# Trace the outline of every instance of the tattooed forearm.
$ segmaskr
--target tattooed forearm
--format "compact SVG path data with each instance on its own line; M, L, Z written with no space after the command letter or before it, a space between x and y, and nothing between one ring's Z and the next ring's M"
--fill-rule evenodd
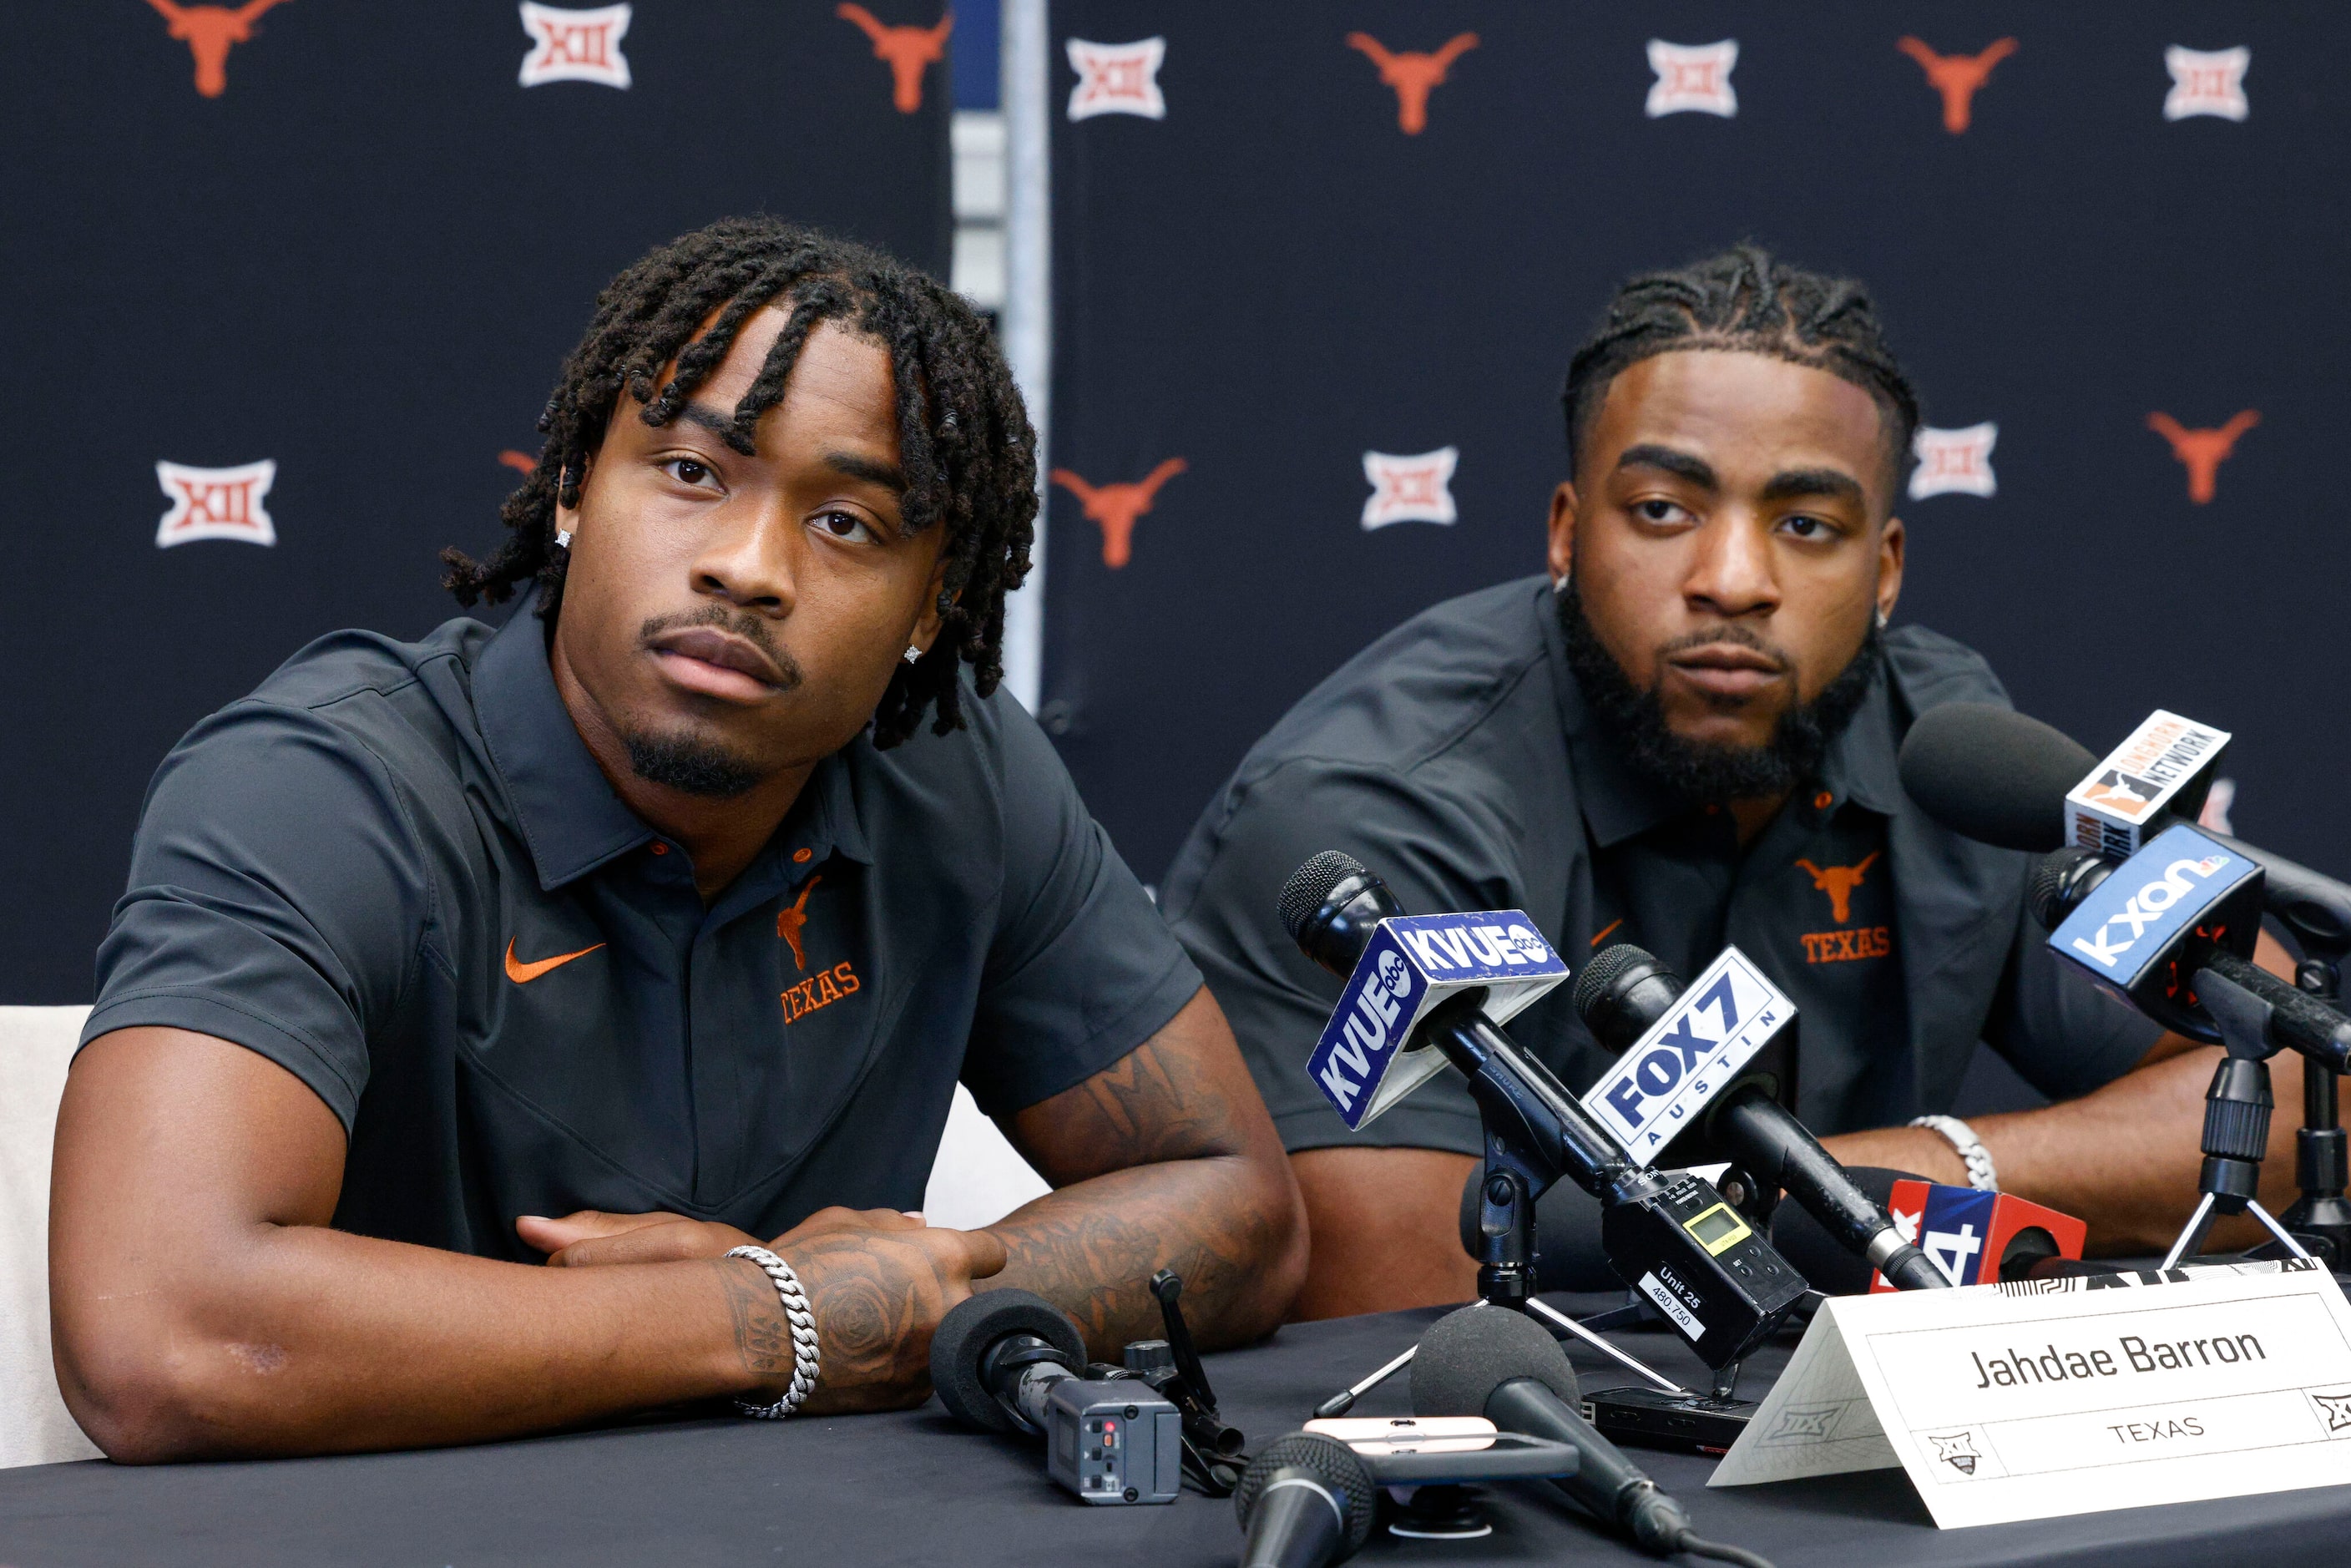
M744 1259L719 1259L710 1264L720 1275L732 1317L735 1343L745 1371L764 1384L788 1382L795 1366L795 1354L778 1291L766 1274Z
M1160 1034L1084 1082L1019 1114L1008 1130L1022 1151L1059 1189L992 1228L1008 1249L1009 1265L988 1285L1017 1284L1053 1300L1076 1317L1096 1354L1113 1356L1128 1339L1158 1336L1160 1316L1146 1282L1156 1269L1170 1267L1185 1278L1186 1317L1204 1344L1233 1343L1261 1334L1279 1322L1303 1271L1303 1218L1283 1152L1214 1002L1204 990Z

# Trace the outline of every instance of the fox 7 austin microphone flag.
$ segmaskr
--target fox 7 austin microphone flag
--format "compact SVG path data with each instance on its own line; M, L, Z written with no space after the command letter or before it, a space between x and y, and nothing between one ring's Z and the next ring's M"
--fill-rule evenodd
M1424 1044L1406 1048L1414 1030L1433 1008L1452 995L1476 988L1485 988L1484 1014L1499 1025L1568 977L1568 968L1522 911L1395 916L1381 922L1367 943L1309 1061L1308 1072L1350 1129L1358 1129L1445 1067L1446 1057Z
M1587 1092L1583 1105L1617 1137L1637 1165L1646 1166L1796 1014L1795 1005L1738 948L1729 946Z

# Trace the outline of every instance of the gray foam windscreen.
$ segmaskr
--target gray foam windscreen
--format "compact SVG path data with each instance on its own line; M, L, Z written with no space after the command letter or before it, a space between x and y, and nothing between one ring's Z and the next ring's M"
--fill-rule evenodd
M1563 1351L1547 1331L1520 1312L1499 1307L1475 1305L1454 1312L1433 1325L1420 1340L1410 1371L1414 1410L1420 1416L1483 1416L1489 1396L1502 1384L1528 1376L1542 1382L1573 1407L1580 1396L1577 1377Z

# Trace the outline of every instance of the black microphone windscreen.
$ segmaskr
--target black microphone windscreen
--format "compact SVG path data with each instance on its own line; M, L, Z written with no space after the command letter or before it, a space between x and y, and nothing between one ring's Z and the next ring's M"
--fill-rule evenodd
M1302 863L1287 882L1280 896L1280 915L1285 931L1296 941L1306 920L1326 901L1338 883L1349 876L1367 873L1362 863L1342 852L1325 850Z
M1817 1290L1828 1295L1852 1295L1868 1292L1873 1268L1837 1241L1807 1209L1792 1199L1783 1198L1773 1212L1770 1239L1775 1249ZM1879 1167L1846 1166L1845 1173L1855 1187L1882 1210L1889 1205L1895 1182L1904 1179L1927 1180L1907 1172Z
M1340 1505L1343 1514L1343 1545L1329 1560L1341 1561L1363 1547L1370 1533L1376 1513L1376 1487L1366 1463L1345 1444L1325 1436L1301 1431L1275 1439L1252 1459L1234 1492L1235 1510L1242 1529L1248 1531L1268 1483L1282 1469L1301 1470L1315 1478Z
M1434 1324L1420 1340L1410 1368L1414 1411L1419 1416L1483 1416L1491 1393L1502 1385L1520 1378L1533 1378L1546 1385L1573 1409L1580 1399L1577 1377L1563 1351L1551 1334L1523 1313L1505 1308L1479 1304L1457 1310Z
M987 1387L982 1375L982 1361L988 1349L1006 1335L1027 1333L1054 1347L1071 1371L1081 1373L1086 1362L1085 1344L1074 1322L1058 1308L1036 1294L1014 1287L977 1293L949 1311L940 1322L931 1343L931 1375L935 1389L950 1414L971 1426L996 1432L1015 1430L1015 1422Z
M1575 982L1572 995L1572 1005L1581 1018L1630 970L1644 964L1656 964L1655 956L1635 945L1620 943L1604 949L1588 963Z
M2047 724L1993 704L1953 703L1929 708L1914 721L1899 750L1899 778L1905 792L1938 823L1970 839L2004 848L2041 853L2064 842L2064 797L2091 771L2098 759L2077 742Z

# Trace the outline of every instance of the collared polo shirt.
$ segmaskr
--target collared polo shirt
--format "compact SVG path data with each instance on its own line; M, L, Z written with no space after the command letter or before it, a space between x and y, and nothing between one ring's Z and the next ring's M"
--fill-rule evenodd
M877 751L863 736L820 765L773 838L740 876L705 906L684 849L657 834L617 797L579 736L550 677L543 622L525 608L500 631L461 618L413 644L351 631L313 643L246 698L199 724L162 764L143 809L128 891L98 957L99 997L83 1040L134 1025L170 1025L228 1040L279 1063L319 1095L350 1134L339 1228L491 1257L537 1259L512 1233L517 1215L667 1209L771 1237L823 1206L918 1207L957 1080L999 1117L1081 1082L1155 1034L1199 988L1199 977L1081 802L1050 743L1010 697L963 692L967 728Z
M1410 912L1523 908L1573 968L1603 946L1632 941L1692 977L1729 943L1756 960L1799 1005L1798 1113L1824 1136L1949 1109L1980 1040L2053 1098L2086 1092L2142 1059L2158 1030L2055 964L2024 904L2029 857L1977 844L1938 828L1902 794L1896 765L1899 742L1916 714L1940 702L2007 700L1981 657L1949 639L1907 625L1886 633L1881 677L1818 771L1742 852L1728 813L1693 810L1644 785L1587 705L1569 667L1549 581L1531 578L1438 604L1373 644L1309 695L1253 748L1195 827L1161 890L1169 921L1207 976L1290 1149L1362 1143L1480 1152L1477 1112L1458 1075L1442 1073L1358 1133L1346 1129L1303 1071L1340 986L1302 956L1280 925L1277 894L1292 870L1318 851L1343 849L1385 879ZM1573 1014L1571 982L1516 1016L1508 1031L1580 1092L1610 1061Z

